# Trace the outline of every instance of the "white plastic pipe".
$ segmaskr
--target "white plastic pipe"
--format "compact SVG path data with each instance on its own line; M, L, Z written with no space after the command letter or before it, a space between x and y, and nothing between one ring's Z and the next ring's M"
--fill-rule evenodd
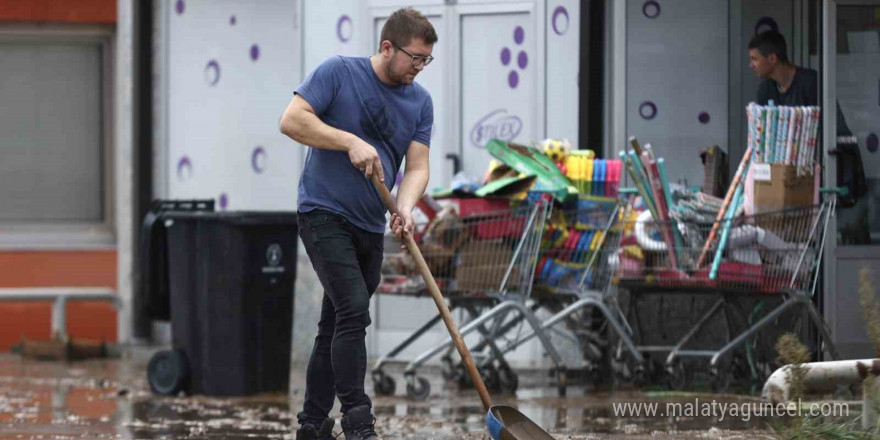
M865 359L861 360L849 360L821 362L802 364L807 371L804 380L804 393L816 391L833 390L836 385L847 385L861 382L868 376L880 376L880 359ZM775 404L789 401L791 397L791 386L789 378L792 366L786 366L776 370L766 381L762 391L762 400Z

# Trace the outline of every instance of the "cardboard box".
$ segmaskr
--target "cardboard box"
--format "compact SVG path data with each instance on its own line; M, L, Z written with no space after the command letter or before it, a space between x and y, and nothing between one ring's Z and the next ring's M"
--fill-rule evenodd
M754 180L754 204L756 213L771 212L799 206L809 206L814 204L814 196L815 174L808 174L797 176L797 166L773 164L753 164Z
M456 271L457 286L459 290L492 291L497 291L506 272L508 264L501 264L497 265L475 266L459 266ZM519 287L519 274L518 267L514 266L508 279L506 286L508 290L515 289Z
M468 267L508 264L513 256L513 251L510 243L499 241L478 240L469 242L460 248L459 253L459 262L461 266Z

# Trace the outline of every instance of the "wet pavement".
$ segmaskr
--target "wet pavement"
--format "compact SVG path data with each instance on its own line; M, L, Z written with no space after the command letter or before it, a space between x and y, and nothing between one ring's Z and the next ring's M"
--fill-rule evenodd
M151 395L146 383L145 374L148 354L128 356L124 359L92 360L72 363L25 360L16 355L0 354L0 440L23 439L291 439L295 415L302 403L302 375L294 368L290 395L265 395L243 398L215 398L200 396L167 398ZM558 439L744 439L769 438L765 419L726 417L721 421L714 417L686 416L621 417L615 415L614 404L659 403L661 408L669 402L720 401L739 404L756 401L754 396L620 392L593 391L583 386L570 386L567 398L558 398L556 389L544 372L520 375L520 388L516 395L496 395L495 402L515 406ZM397 383L397 396L374 398L374 409L378 419L377 430L387 440L410 439L488 439L485 429L484 412L474 390L460 390L440 377L439 372L421 371L431 382L432 394L427 401L415 401L403 396L404 385L400 373L390 370ZM372 384L368 378L368 393L372 394ZM338 406L333 413L339 421Z

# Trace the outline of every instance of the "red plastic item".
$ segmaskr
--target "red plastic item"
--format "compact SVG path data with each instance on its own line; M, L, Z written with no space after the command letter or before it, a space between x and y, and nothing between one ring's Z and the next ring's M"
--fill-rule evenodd
M494 239L516 235L522 233L524 218L513 218L509 199L468 198L466 199L458 199L459 209L460 215L464 218L477 215L484 215L490 213L499 217L497 221L481 221L474 227L474 233L476 238L485 240L490 239ZM505 219L505 217L510 217L510 219Z

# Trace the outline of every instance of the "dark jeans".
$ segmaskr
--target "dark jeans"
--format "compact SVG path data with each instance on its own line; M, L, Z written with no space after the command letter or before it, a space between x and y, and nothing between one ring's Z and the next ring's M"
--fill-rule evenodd
M319 425L327 417L334 404L334 396L339 398L343 415L351 408L363 405L371 406L371 401L364 389L367 359L365 342L366 330L370 323L369 308L370 297L379 284L384 242L384 235L369 232L357 227L338 214L318 209L298 215L299 233L313 266L324 289L323 301L316 339L307 369L304 409L298 415L299 424L310 423Z

